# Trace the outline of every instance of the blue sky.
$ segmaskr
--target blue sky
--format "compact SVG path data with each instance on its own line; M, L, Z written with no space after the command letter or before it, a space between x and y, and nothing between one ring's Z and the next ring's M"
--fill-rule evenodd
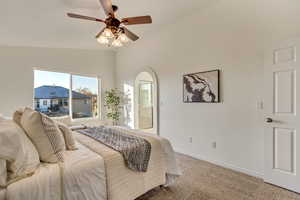
M50 85L61 86L69 89L70 85L70 74L54 72L42 71L38 70L34 70L34 87L36 88L45 85ZM75 90L79 88L89 88L94 94L98 94L98 82L97 78L86 77L75 75L73 75L73 90Z

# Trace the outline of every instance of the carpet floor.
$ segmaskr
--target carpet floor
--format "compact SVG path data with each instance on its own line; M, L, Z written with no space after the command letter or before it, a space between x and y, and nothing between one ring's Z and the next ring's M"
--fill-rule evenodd
M253 177L244 174L220 167L204 161L194 159L190 157L178 154L177 157L178 162L181 167L184 175L180 177L175 184L167 188L156 188L144 195L135 200L300 200L300 194L295 193L269 184L265 184L263 180Z

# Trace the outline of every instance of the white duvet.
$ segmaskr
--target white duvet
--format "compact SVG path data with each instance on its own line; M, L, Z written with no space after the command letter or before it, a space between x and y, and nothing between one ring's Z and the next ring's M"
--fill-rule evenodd
M65 162L62 164L45 164L40 167L32 177L26 178L10 185L7 189L7 200L59 200L63 199L68 200L107 200L106 183L104 162L101 156L96 154L80 144L78 144L79 150L75 151L66 151Z
M149 140L153 146L149 168L147 173L134 172L128 169L125 165L121 154L92 139L87 136L77 133L76 135L78 150L65 152L65 162L61 164L42 164L32 177L23 179L8 186L6 192L7 200L106 200L132 200L144 193L157 186L165 184L167 185L173 182L175 177L182 174L176 163L174 151L169 141L160 137L138 131L124 129L118 127L129 134L134 134ZM0 197L4 192L0 190Z
M6 190L4 189L0 189L0 200L5 200L6 192Z

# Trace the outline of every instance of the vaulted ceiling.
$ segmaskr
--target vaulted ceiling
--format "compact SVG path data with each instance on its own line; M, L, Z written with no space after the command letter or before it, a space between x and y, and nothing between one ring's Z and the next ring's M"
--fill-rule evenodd
M32 46L43 47L66 48L95 49L105 48L95 41L95 36L104 25L93 22L73 19L66 17L66 12L75 12L75 13L104 18L104 12L100 6L99 0L50 0L46 1L32 0L5 0L1 2L0 11L0 45L19 46ZM149 25L130 26L129 28L141 37L150 32L156 31L162 27L196 11L198 12L210 4L214 0L113 0L113 4L119 5L119 9L117 16L121 18L125 17L145 15L150 14L153 18L153 24Z

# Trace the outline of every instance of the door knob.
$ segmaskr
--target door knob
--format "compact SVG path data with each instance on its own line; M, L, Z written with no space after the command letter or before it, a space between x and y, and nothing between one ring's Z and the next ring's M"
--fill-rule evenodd
M271 118L266 118L266 122L268 123L272 123L273 121L273 119Z

